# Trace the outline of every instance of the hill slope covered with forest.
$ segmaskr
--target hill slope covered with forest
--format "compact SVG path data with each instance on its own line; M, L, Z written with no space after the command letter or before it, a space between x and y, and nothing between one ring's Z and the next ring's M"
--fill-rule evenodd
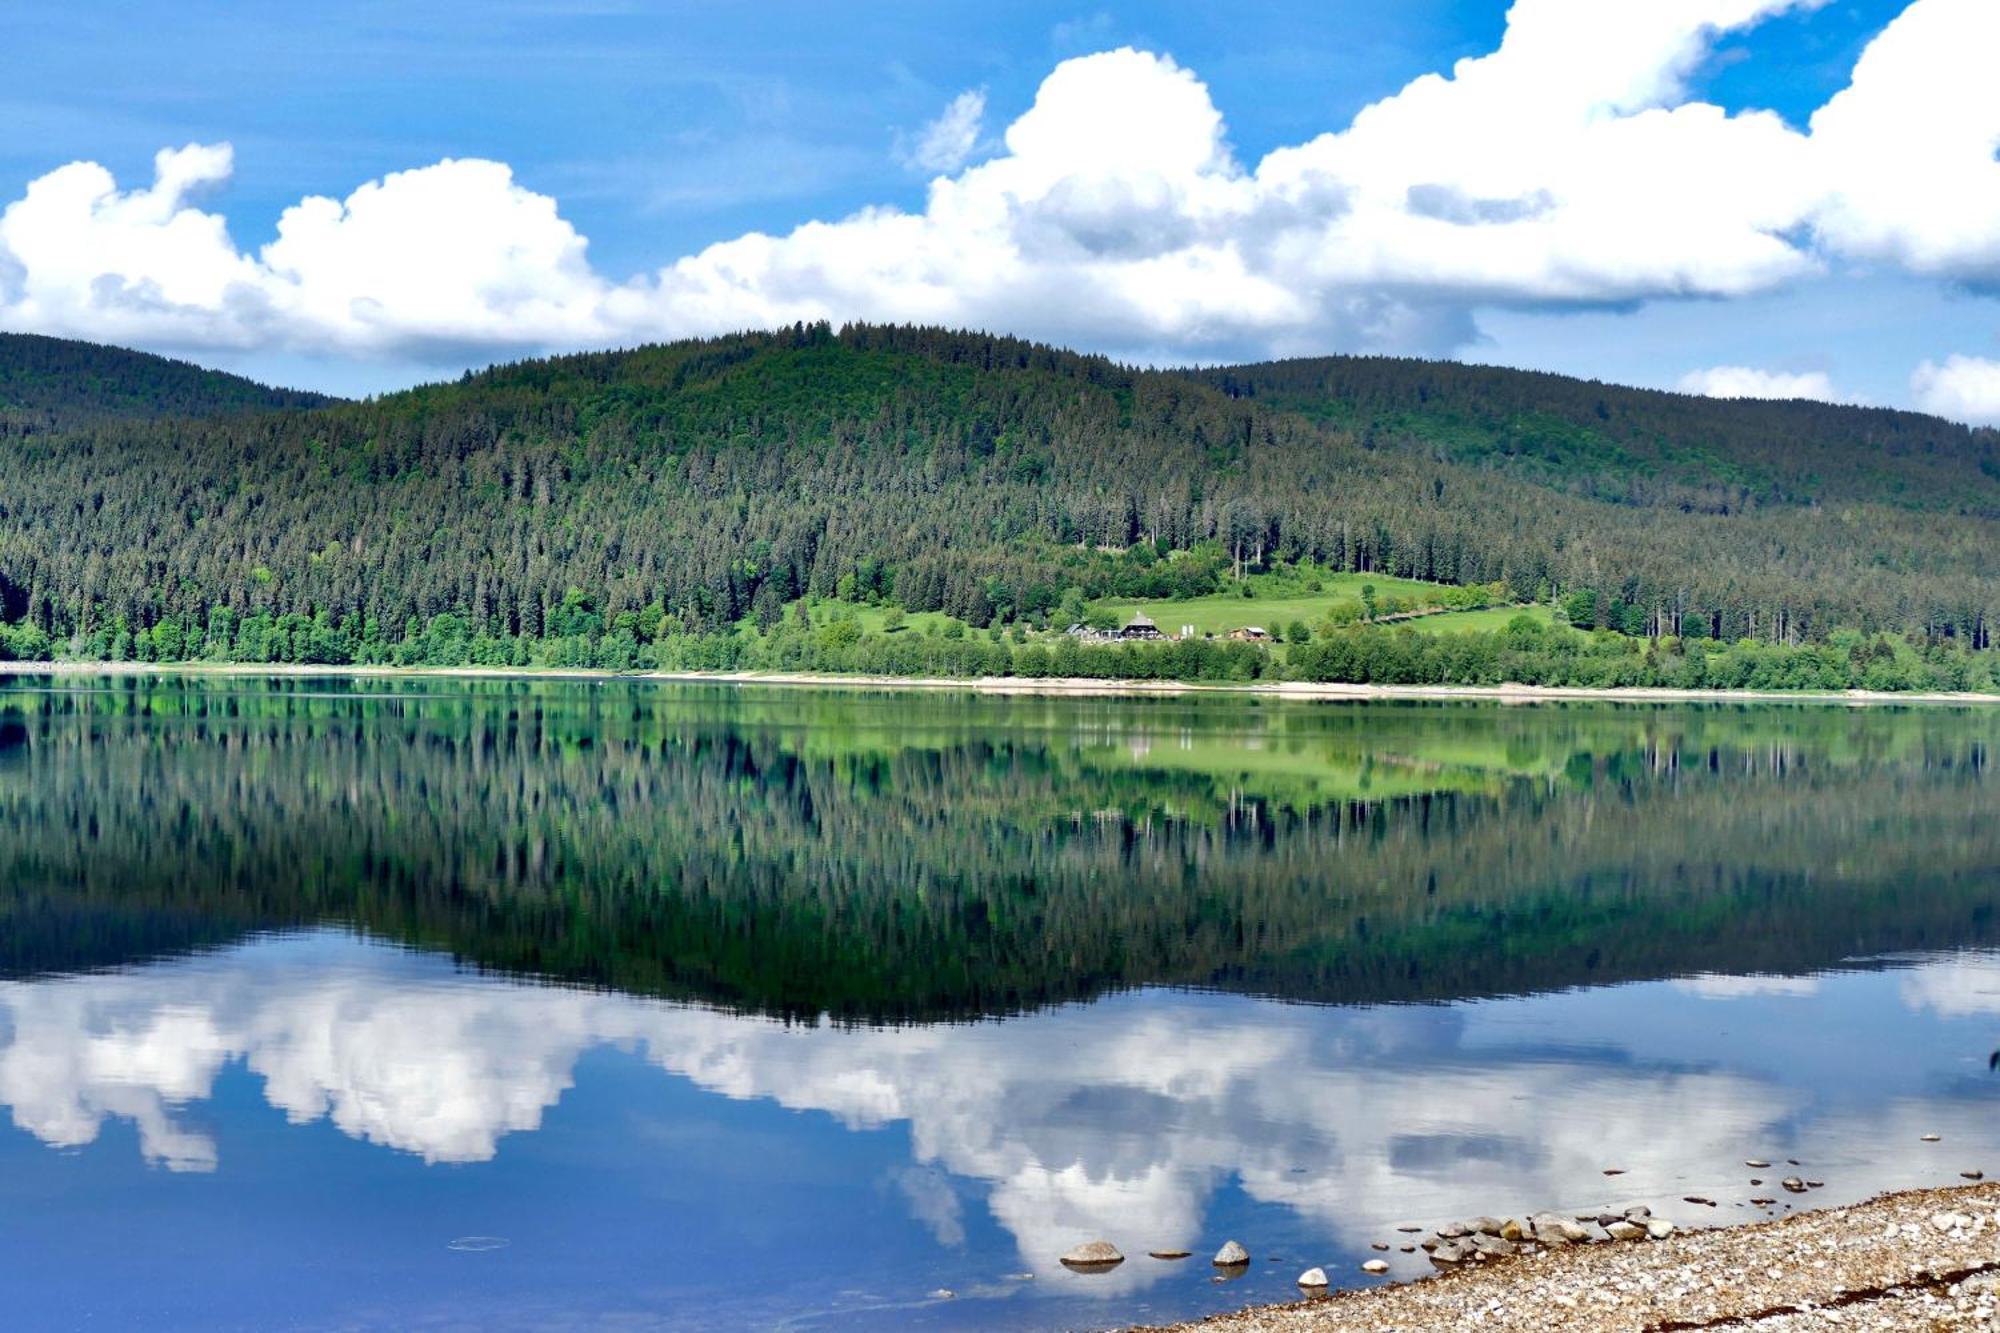
M209 415L275 409L309 409L334 401L316 393L269 388L246 378L155 355L92 343L25 334L0 333L0 421L9 421L16 430L32 426L49 427L104 416L130 418Z
M819 326L521 363L365 403L218 415L88 416L53 427L0 417L0 617L14 626L11 652L322 661L455 660L629 665L670 659L649 645L783 629L803 595L946 613L974 631L1042 632L1080 597L1167 599L1228 591L1260 569L1354 572L1488 588L1502 602L1565 601L1592 622L1641 637L1815 644L1846 630L1926 647L1986 648L1999 596L1997 434L1873 409L1696 399L1481 368L1353 358L1183 373L1138 370L1017 340L910 328Z
M1988 517L2000 516L2000 434L1910 412L1803 400L1732 400L1633 388L1506 368L1378 357L1328 357L1220 368L1191 375L1232 395L1280 411L1293 411L1354 435L1365 444L1506 473L1582 495L1636 505L1671 504L1714 514L1770 505L1864 501Z

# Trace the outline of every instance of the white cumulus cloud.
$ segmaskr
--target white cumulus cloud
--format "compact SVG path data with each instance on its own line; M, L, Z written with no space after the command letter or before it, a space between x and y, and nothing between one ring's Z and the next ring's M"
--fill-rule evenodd
M1826 373L1772 371L1737 365L1723 365L1689 372L1680 379L1677 386L1681 392L1717 398L1792 399L1811 399L1837 403L1853 401L1837 391Z
M2000 424L2000 361L1953 354L1941 364L1926 361L1913 373L1911 385L1914 397L1923 410L1937 415L1978 424Z
M1915 272L1985 283L2000 281L2000 86L1991 75L1994 56L2000 49L2000 5L1990 0L1916 0L1869 45L1857 63L1849 85L1812 117L1811 136L1833 190L1814 220L1823 240L1845 254L1893 262Z
M1972 284L2000 281L2000 91L1983 66L2000 43L2000 7L1987 0L1913 0L1864 51L1850 83L1799 131L1768 111L1730 112L1692 97L1688 83L1721 37L1819 0L1515 0L1498 50L1422 77L1361 111L1348 126L1246 163L1233 150L1222 112L1197 74L1164 56L1127 48L1062 61L983 159L986 94L963 92L903 152L932 178L921 210L883 207L723 241L626 280L599 273L554 199L520 184L505 163L453 159L365 183L342 199L311 197L286 211L270 243L244 251L199 197L230 175L226 144L162 152L151 185L122 190L102 165L74 162L37 179L0 216L0 326L160 345L458 356L470 347L558 348L707 333L807 319L920 321L1002 329L1149 359L1356 349L1439 354L1472 341L1481 309L1596 305L1758 293L1856 261ZM1806 376L1788 391L1831 396Z

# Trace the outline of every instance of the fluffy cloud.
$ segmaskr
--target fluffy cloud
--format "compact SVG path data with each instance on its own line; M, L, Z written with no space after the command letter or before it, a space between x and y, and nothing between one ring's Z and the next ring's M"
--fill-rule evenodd
M147 343L458 355L468 346L567 347L823 318L923 321L1007 329L1136 356L1179 357L1347 349L1443 353L1474 339L1478 310L1736 296L1770 289L1853 259L1974 283L2000 278L2000 105L1982 58L2000 45L2000 9L1987 0L1915 0L1869 45L1848 85L1799 132L1768 112L1733 114L1689 97L1688 81L1723 35L1819 0L1515 0L1499 49L1420 79L1360 112L1348 127L1244 164L1231 149L1222 115L1197 75L1165 57L1125 48L1061 62L989 159L967 166L982 136L984 93L964 92L903 152L935 177L920 212L885 207L725 241L623 282L600 275L553 199L520 186L503 163L452 160L367 183L342 200L311 197L286 212L271 243L246 254L195 196L229 175L226 145L162 152L151 186L122 192L101 165L77 162L41 177L0 216L0 325Z
M584 239L558 215L554 200L519 187L504 164L453 159L365 184L342 201L311 196L282 213L274 240L254 257L237 252L222 217L196 207L194 195L227 179L233 166L229 146L192 146L158 153L151 187L121 192L107 170L93 163L73 163L38 179L0 215L0 327L135 342L222 346L394 347L415 344L567 344L606 336L601 310L607 286L587 265Z
M1991 73L1993 52L2000 51L2000 6L1989 0L1916 0L1862 53L1849 85L1811 118L1811 137L1831 192L1814 219L1823 240L1844 254L1893 262L1916 272L1986 284L2000 281L2000 97Z
M1941 365L1926 361L1912 376L1911 387L1916 400L1923 410L1942 416L1977 423L2000 425L2000 362L1955 354Z
M1781 373L1731 364L1688 372L1677 384L1680 392L1718 398L1793 399L1812 399L1830 402L1853 401L1836 391L1828 375L1823 372Z
M981 135L986 107L986 95L983 88L962 92L950 102L942 113L925 127L915 141L904 149L905 160L912 168L933 173L948 173L961 169L973 154Z

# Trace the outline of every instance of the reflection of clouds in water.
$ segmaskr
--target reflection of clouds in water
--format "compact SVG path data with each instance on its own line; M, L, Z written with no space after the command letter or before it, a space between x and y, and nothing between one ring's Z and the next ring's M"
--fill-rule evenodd
M1733 999L1756 996L1808 998L1819 994L1820 982L1818 977L1753 974L1737 976L1709 973L1680 978L1670 983L1676 990L1705 999Z
M1899 993L1905 1004L1913 1009L1924 1010L1946 1017L1970 1017L2000 1014L2000 970L1986 960L1976 959L1933 962L1904 974L1899 981Z
M895 1181L908 1202L913 1216L927 1227L941 1246L956 1248L964 1246L966 1238L960 1201L949 1177L937 1168L912 1166L896 1172Z
M265 1080L265 1097L297 1123L326 1118L348 1135L448 1163L490 1159L505 1135L537 1128L588 1049L615 1043L715 1093L829 1113L853 1129L907 1124L915 1161L890 1181L943 1246L966 1242L958 1178L986 1182L988 1207L1039 1270L1074 1241L1109 1235L1131 1252L1167 1245L1201 1249L1208 1201L1232 1179L1254 1200L1294 1210L1351 1246L1377 1238L1391 1224L1509 1208L1572 1207L1741 1189L1739 1159L1798 1137L1816 1161L1841 1165L1826 1201L1911 1182L1903 1153L1920 1132L1941 1132L1963 1141L1992 1135L1984 1105L1880 1098L1816 1117L1805 1089L1738 1070L1648 1062L1644 1024L1617 1042L1557 1051L1529 1041L1465 1045L1467 1007L1403 1006L1337 1010L1157 992L968 1026L853 1031L793 1026L625 997L454 975L441 963L333 937L314 937L309 948L261 943L216 956L113 974L0 985L0 1094L20 1126L54 1146L89 1144L108 1118L135 1123L147 1158L179 1171L214 1168L216 1145L174 1125L175 1107L208 1097L220 1069L238 1059ZM1993 961L1923 964L1902 983L1910 1005L1961 1014L2000 990ZM1661 1006L1728 994L1699 978L1653 991ZM1131 1264L1091 1290L1126 1290L1158 1275ZM1773 991L1753 977L1744 1015ZM1539 1012L1526 1000L1494 1002L1499 1012Z

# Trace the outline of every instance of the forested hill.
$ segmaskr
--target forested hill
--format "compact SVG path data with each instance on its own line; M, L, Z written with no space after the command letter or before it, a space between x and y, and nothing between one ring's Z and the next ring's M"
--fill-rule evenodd
M298 411L137 420L96 416L55 430L0 432L0 617L77 652L209 655L346 653L367 661L438 621L452 627L435 652L475 639L533 661L550 639L719 633L747 616L768 629L802 593L946 611L975 627L1048 624L1071 595L1164 598L1225 590L1240 574L1285 564L1489 586L1523 602L1590 589L1612 623L1656 634L1813 642L1844 626L1985 648L2000 600L1995 483L1981 469L1996 440L1935 421L1835 408L1779 408L1769 421L1827 420L1825 432L1757 433L1760 405L1680 401L1540 377L1507 377L1484 422L1530 411L1568 422L1578 400L1634 460L1618 494L1558 466L1501 466L1412 420L1408 447L1384 447L1380 427L1343 425L1327 391L1284 393L1277 370L1224 371L1214 384L1011 340L922 329L820 326L524 363L374 401ZM1869 453L1872 469L1785 465L1788 448L1853 461L1861 422L1907 431ZM1473 415L1483 372L1470 372L1447 398ZM1401 391L1386 387L1337 401L1383 403ZM1551 406L1534 407L1528 388L1547 383ZM1726 486L1708 474L1738 468L1747 480ZM1436 366L1401 372L1451 379Z
M1639 505L1666 501L1718 512L1753 505L1871 500L1898 506L2000 516L2000 431L1972 428L1916 413L1797 400L1732 400L1626 387L1507 368L1384 357L1324 357L1189 372L1229 394L1349 431L1370 447L1403 451L1496 470L1579 494Z
M244 378L185 362L126 349L36 335L0 333L0 429L56 426L95 416L131 417L200 416L257 410L314 408L332 400L315 393L270 388Z

